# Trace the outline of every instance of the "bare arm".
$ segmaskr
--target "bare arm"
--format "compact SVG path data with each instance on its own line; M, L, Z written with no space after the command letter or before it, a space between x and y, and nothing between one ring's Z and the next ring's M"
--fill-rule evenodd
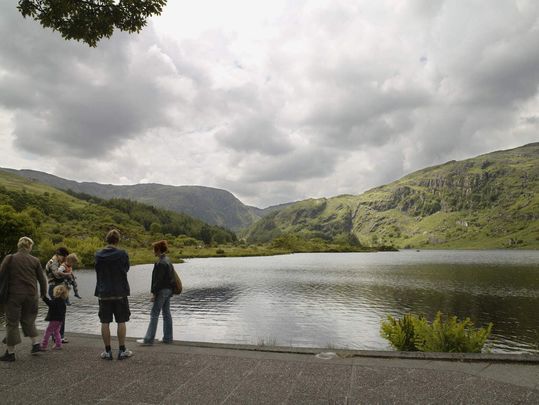
M59 278L65 278L72 279L74 278L72 274L73 273L68 272L66 266L63 264L59 266L57 273L59 274Z

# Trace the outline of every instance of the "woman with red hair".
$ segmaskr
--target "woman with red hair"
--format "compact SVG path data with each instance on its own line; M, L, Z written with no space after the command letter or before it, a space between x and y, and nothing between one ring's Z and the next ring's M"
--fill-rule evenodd
M172 343L173 337L173 331L172 318L170 310L170 299L173 294L175 286L175 281L172 263L166 254L168 250L167 242L163 240L153 243L154 254L158 258L152 273L151 292L153 305L151 310L150 321L145 337L136 341L143 345L151 345L154 343L160 312L163 316L163 336L162 343Z

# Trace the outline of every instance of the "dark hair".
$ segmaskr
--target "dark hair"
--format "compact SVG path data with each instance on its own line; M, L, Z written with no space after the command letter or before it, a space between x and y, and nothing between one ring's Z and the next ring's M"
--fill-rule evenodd
M56 250L55 254L58 255L63 256L65 257L69 255L69 252L67 248L65 247L60 247Z
M166 240L162 240L155 242L151 245L153 246L154 252L158 252L164 253L168 251L168 245Z
M120 233L118 230L114 229L111 229L107 234L105 238L106 242L113 245L119 244L118 243L120 239Z

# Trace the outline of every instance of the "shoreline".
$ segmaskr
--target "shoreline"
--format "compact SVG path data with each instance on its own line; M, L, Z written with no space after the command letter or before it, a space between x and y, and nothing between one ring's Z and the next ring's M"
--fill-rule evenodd
M139 403L160 405L181 403L202 404L285 404L289 405L383 403L438 403L443 404L466 403L491 403L518 404L539 402L539 363L486 360L468 361L460 359L447 360L438 358L381 358L372 353L356 356L330 355L326 353L314 353L312 349L305 353L282 351L278 348L228 347L207 347L185 342L147 346L137 346L133 338L127 339L127 347L133 351L133 357L122 361L105 361L100 358L103 345L100 335L70 334L70 343L63 346L62 350L51 350L33 357L30 353L28 338L16 348L16 362L0 364L2 379L0 394L4 403L50 404L61 398L64 403ZM52 369L56 375L69 375L69 383L60 385L53 391L50 387L50 373ZM113 355L117 354L117 338L112 338Z
M265 257L282 256L298 254L326 254L369 253L383 253L387 252L391 253L408 252L415 252L419 253L423 251L433 252L437 251L441 252L454 251L470 252L503 251L539 252L539 248L461 248L449 248L445 249L435 248L420 248L400 249L396 248L396 250L376 250L338 251L297 251L266 253L248 253L240 255L214 254L188 255L171 255L174 260L174 263L183 263L184 260L195 259L228 258L257 257ZM130 265L138 265L153 264L153 262L133 260ZM92 270L90 269L78 269L81 270Z
M155 346L165 347L188 347L204 349L219 349L246 352L275 353L305 355L316 355L322 353L333 353L335 358L362 358L393 359L436 361L464 362L517 363L539 365L539 354L529 353L458 353L436 352L412 352L381 350L364 350L329 348L284 346L240 344L174 340L171 344L164 345L155 343ZM94 339L101 342L101 335L97 334L78 332L66 332L69 338L75 338ZM131 347L143 347L136 343L137 337L126 336L126 342L132 343ZM3 325L0 329L0 333L6 333ZM41 335L44 332L38 329ZM115 340L116 336L111 337ZM24 338L22 344L24 347Z

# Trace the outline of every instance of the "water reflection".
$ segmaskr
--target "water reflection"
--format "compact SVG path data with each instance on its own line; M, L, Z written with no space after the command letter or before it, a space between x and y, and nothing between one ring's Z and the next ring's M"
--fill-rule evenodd
M175 339L199 341L258 344L262 342L271 344L366 349L389 349L388 345L379 335L380 321L388 315L400 316L409 311L432 318L438 310L470 318L479 326L494 322L491 344L494 351L538 352L539 251L422 252L406 251L396 253L358 254L304 254L270 257L244 258L194 259L178 266L184 283L184 294L171 300ZM128 275L132 289L131 305L132 317L128 327L128 335L142 336L147 325L151 305L148 291L152 265L134 266ZM79 272L79 283L84 300L75 302L68 312L67 330L98 333L97 302L92 296L95 280L93 272ZM46 308L41 308L43 317Z

